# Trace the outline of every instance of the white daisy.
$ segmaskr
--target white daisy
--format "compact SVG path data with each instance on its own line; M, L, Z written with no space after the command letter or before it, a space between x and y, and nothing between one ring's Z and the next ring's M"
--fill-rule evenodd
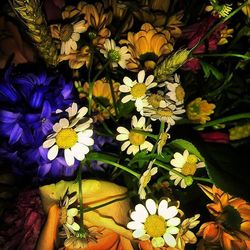
M112 39L106 39L104 45L104 49L101 49L100 51L104 56L106 58L110 61L113 67L118 67L119 64L121 68L125 69L126 67L127 62L130 58L131 56L128 51L128 48L125 46L122 47L116 46L115 41Z
M78 22L73 24L67 24L61 27L60 31L61 49L61 54L64 54L69 55L71 51L71 49L75 51L77 50L77 43L76 43L80 38L80 33L82 33L86 31L87 30L87 26L84 20L82 20Z
M75 235L75 231L79 231L80 227L74 220L74 217L77 216L78 212L78 209L76 208L69 208L69 206L73 204L77 199L77 198L76 194L71 197L71 198L66 194L63 199L64 200L61 200L59 204L60 210L60 218L59 216L60 223L63 227L67 237L70 237L71 233Z
M169 91L171 91L166 94L170 99L170 100L174 101L176 105L180 105L184 103L185 92L183 88L180 83L180 79L178 75L176 73L174 76L174 82L166 82L166 86Z
M130 216L133 221L130 221L127 225L128 229L134 230L133 237L142 240L151 240L153 247L162 247L166 244L171 247L174 247L176 244L176 240L173 235L177 234L179 232L179 228L177 227L181 221L179 217L175 217L178 213L178 208L175 206L169 206L169 201L163 200L159 203L159 207L152 199L147 199L145 205L139 204L135 206L135 211L132 212Z
M58 123L54 124L53 127L54 133L49 135L43 145L44 148L49 148L47 156L49 160L54 160L57 156L60 150L64 150L64 157L66 162L68 166L72 166L75 162L75 158L80 161L84 159L86 154L89 152L89 146L92 146L94 144L94 140L92 139L93 131L90 127L93 119L85 118L84 116L87 112L88 108L84 107L77 111L76 112L77 108L73 103L69 110L68 108L69 119L64 118L60 119Z
M183 154L183 156L181 153L177 152L174 154L174 158L170 161L170 164L175 167L173 169L181 173L186 176L193 176L198 168L206 167L204 162L199 162L199 160L195 155L191 154L189 154L188 150L185 150ZM185 179L171 171L169 172L170 176L170 180L174 180L174 185L178 185L180 182L180 186L183 188L186 188L187 186L187 182L186 184Z
M141 117L138 121L136 116L132 117L131 125L132 129L130 131L128 130L124 127L118 127L117 130L120 133L115 138L119 141L124 141L124 142L121 147L121 150L124 151L127 149L127 154L129 154L133 153L134 155L141 150L145 149L151 152L153 148L153 144L145 140L148 138L144 134L137 132L134 131L135 129L147 132L151 132L152 130L151 125L145 127L145 123L146 121L145 117Z
M154 77L153 75L149 75L145 81L145 72L146 71L142 70L138 73L138 81L134 80L135 81L132 80L128 77L124 77L123 80L124 84L119 87L119 90L124 93L128 93L127 95L123 97L121 101L124 103L126 103L130 101L135 101L135 105L137 109L138 112L141 112L144 106L147 105L146 97L146 93L148 89L155 87L158 83L154 82Z
M155 160L154 160L150 162L147 169L140 178L139 183L139 189L138 193L140 197L140 199L145 199L146 195L145 187L147 186L150 181L152 176L156 174L158 172L158 168L156 167L152 168L153 165Z
M182 118L176 115L178 115L182 114L186 111L180 107L177 107L173 104L169 102L165 101L161 101L160 104L161 105L157 108L149 107L145 107L143 110L144 116L149 117L152 121L159 120L165 122L172 126L174 125L176 120L180 120Z

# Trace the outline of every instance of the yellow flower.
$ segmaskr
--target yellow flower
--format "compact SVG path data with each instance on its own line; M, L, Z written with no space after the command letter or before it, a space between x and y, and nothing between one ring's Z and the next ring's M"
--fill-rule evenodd
M249 19L250 17L250 0L248 0L247 6L246 4L242 9L242 11Z
M219 45L223 45L227 43L228 43L228 42L227 38L230 37L232 37L232 33L234 32L234 29L228 29L226 26L224 29L220 31L220 39L217 44Z
M204 124L208 121L210 120L209 114L210 115L214 113L215 106L216 108L215 104L211 104L199 97L192 101L187 105L187 110L186 110L189 121L190 120L196 123L199 123Z
M249 137L250 135L250 123L246 123L248 124L245 124L241 126L237 126L230 129L229 130L229 136L230 140L238 140Z
M109 82L104 78L100 80L95 81L93 88L93 103L92 110L97 113L94 116L94 120L102 121L109 118L111 114L112 115L115 115L114 103L113 102L112 94ZM116 103L118 100L120 95L119 88L120 84L114 81L112 81ZM79 97L83 97L88 96L89 85L90 84L86 83L83 86L83 92L86 93L82 95Z
M128 69L132 71L138 72L142 68L146 68L144 69L150 70L154 69L157 63L159 58L163 55L169 54L173 49L173 45L174 41L169 31L167 30L153 27L150 23L145 23L141 26L141 30L137 33L129 32L127 36L127 40L121 40L121 44L127 44L131 57L127 65Z

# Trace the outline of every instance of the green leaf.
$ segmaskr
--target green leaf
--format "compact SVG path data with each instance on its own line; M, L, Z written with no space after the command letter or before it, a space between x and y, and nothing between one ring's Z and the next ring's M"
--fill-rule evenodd
M139 167L142 168L146 161L148 164L151 160L155 158L155 154L148 154L146 150L144 150L138 153L129 161L128 165L131 166L135 163L138 163Z
M119 111L119 117L126 117L131 116L131 112L135 109L135 105L134 102L130 101L131 102L125 103L119 102L117 106L117 107Z
M92 161L90 160L95 160L97 161L102 159L110 161L117 162L118 158L117 156L103 153L97 152L91 152L87 154L86 159L87 160Z
M223 74L216 68L212 65L206 62L202 61L200 61L201 65L205 75L203 76L206 78L208 78L211 74L218 80L222 80L223 78Z
M177 139L169 143L169 146L180 150L184 151L185 149L189 151L189 153L190 153L198 157L200 160L205 162L205 160L203 156L202 156L198 150L191 142L181 139Z

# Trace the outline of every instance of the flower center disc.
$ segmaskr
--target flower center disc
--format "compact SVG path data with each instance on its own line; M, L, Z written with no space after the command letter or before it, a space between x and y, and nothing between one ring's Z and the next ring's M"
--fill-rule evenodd
M65 149L70 148L76 144L77 140L77 133L71 128L67 128L65 129L61 129L63 130L59 131L56 137L56 144L57 144L59 148L61 148Z
M182 101L183 100L185 96L185 92L183 88L179 85L179 87L178 85L175 91L177 100L180 101Z
M66 207L62 207L60 211L60 224L62 225L66 223L67 217L67 211Z
M165 109L160 108L155 112L162 117L171 117L173 114L172 110L168 108L163 108Z
M63 42L67 42L71 37L73 33L74 29L73 30L73 25L69 24L65 25L61 28L60 37Z
M136 83L131 89L131 95L135 98L139 98L144 96L146 92L146 85L143 83Z
M129 134L129 139L132 145L138 146L144 143L146 138L145 136L139 133L138 133L131 131Z
M149 104L153 106L153 108L159 108L160 102L160 101L164 100L164 97L160 95L156 94L152 94L148 99Z
M120 58L120 55L118 51L111 49L113 50L108 51L108 57L111 62L117 62L115 63L119 62Z
M196 170L196 164L192 163L186 162L182 168L181 171L182 174L187 175L185 176L191 175L193 176L195 174Z
M163 236L166 230L166 225L165 221L163 217L158 215L150 215L146 220L144 225L145 227L146 233L152 237L158 237Z

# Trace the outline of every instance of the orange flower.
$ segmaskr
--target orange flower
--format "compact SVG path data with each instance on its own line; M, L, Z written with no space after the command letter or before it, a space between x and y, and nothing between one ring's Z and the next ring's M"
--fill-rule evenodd
M203 237L206 242L214 244L219 243L225 250L240 249L246 250L249 249L250 243L250 204L244 200L240 198L234 197L226 193L214 186L212 188L203 185L199 185L205 193L213 202L207 205L209 212L215 217L215 221L212 221L202 224L199 230L198 235Z
M132 236L131 232L122 226L127 224L128 220L127 216L129 208L129 202L125 198L124 200L116 202L89 212L84 212L84 224L89 230L89 231L95 235L95 242L91 241L87 243L87 249L90 250L133 250L131 243ZM60 199L61 194L63 194L68 190L69 193L78 192L78 183L72 182L61 181L57 183L40 187L40 191L43 205L45 212L48 212L48 218L42 232L36 250L53 250L57 236L57 230L59 226L60 216L60 209L57 205ZM121 198L126 195L127 189L125 188L109 182L93 180L84 180L82 183L84 207L90 207L97 206L115 199ZM77 244L80 246L80 242L76 243L76 239L72 238L67 246L66 250L73 250L72 245Z
M139 246L141 250L178 250L178 248L170 247L165 247L157 248L153 247L151 242L148 240L144 240L146 241L139 241Z
M227 43L228 43L228 42L227 38L230 37L232 37L232 35L234 31L234 29L230 29L226 27L220 31L220 39L217 44L219 45L223 45Z
M207 120L208 122L210 119L209 115L213 114L214 112L215 106L216 108L215 104L211 104L199 97L189 103L187 106L186 112L187 112L188 119L196 123L198 123L205 124Z
M99 2L94 5L92 4L88 4L84 2L79 2L78 6L77 7L84 16L84 18L89 26L92 28L89 32L89 36L92 41L93 44L98 46L102 46L107 38L109 37L111 33L109 29L105 26L107 26L111 23L112 19L112 14L109 10L109 12L104 12L104 10L103 5Z
M112 114L114 117L115 113L114 104L111 90L109 82L104 78L103 79L95 81L93 88L93 94L92 92L93 98L93 103L92 110L96 113L94 116L94 120L102 121L109 118ZM118 100L120 95L119 88L120 84L117 82L112 81L113 86L114 90L114 96L117 103ZM83 86L83 91L84 93L88 93L89 91L89 84L86 82ZM79 97L84 97L88 96L88 94L83 94Z
M173 44L174 42L169 31L165 30L166 29L154 28L150 23L144 23L141 27L140 31L136 33L130 32L128 33L127 40L121 40L121 44L127 44L131 57L127 65L127 67L129 70L137 72L139 69L144 68L150 70L154 69L159 60L161 56L169 54L173 49Z

